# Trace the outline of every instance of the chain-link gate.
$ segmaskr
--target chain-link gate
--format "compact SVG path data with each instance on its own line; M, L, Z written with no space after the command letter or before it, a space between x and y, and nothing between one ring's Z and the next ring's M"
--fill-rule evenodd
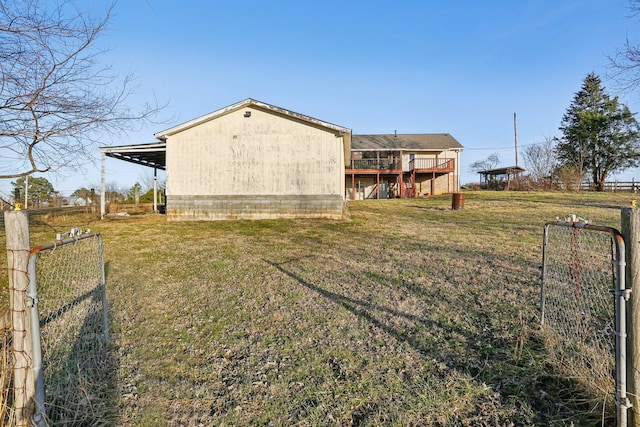
M59 235L57 242L32 248L29 260L29 286L27 293L32 329L33 364L36 410L33 421L38 425L92 425L92 420L85 415L98 411L105 403L100 400L105 394L102 389L109 386L110 381L104 377L110 375L107 355L108 331L102 237L95 233L83 234L75 228L66 239Z
M629 291L625 289L625 252L624 241L619 231L610 227L591 225L574 217L567 222L559 221L546 224L544 230L541 302L541 318L553 365L561 374L579 381L593 396L604 396L603 403L615 399L617 426L626 426L629 405L626 388L626 342L625 305Z

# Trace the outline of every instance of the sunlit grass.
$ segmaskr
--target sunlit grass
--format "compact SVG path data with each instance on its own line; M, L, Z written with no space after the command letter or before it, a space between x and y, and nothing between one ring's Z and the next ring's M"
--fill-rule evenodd
M101 232L105 242L108 294L120 397L115 425L509 425L599 425L601 415L593 403L603 401L553 370L538 330L537 311L543 223L574 213L599 224L619 227L620 208L629 205L632 194L468 192L463 210L451 210L451 196L416 199L349 202L349 221L290 220L168 223L156 216L99 220L88 216L49 220L47 227L34 228L31 240L48 241L53 229L79 226ZM611 420L614 408L606 408L607 420Z

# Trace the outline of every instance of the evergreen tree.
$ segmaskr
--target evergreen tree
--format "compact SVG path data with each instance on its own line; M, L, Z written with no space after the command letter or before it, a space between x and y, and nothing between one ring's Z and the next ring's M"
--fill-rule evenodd
M591 72L585 79L580 91L575 94L573 101L563 117L560 129L564 136L557 141L558 156L562 165L573 167L589 175L597 190L602 191L606 180L610 174L640 165L640 145L638 139L640 135L639 124L627 106L619 103L618 97L611 98L606 92L599 77Z
M72 193L72 197L73 196L83 199L89 203L95 203L96 193L95 195L95 190L83 187L76 190Z
M42 202L50 202L56 193L52 184L44 177L36 177L30 176L28 180L28 201L38 207ZM20 189L20 193L24 196L26 177L21 177L11 183L16 188ZM21 200L16 201L21 203Z
M140 196L142 187L140 183L136 182L127 192L126 196L126 200L130 202L137 201L135 202L139 201Z

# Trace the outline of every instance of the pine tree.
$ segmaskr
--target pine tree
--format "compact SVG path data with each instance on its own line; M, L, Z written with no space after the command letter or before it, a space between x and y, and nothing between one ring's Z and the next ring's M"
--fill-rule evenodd
M560 129L563 134L556 147L561 165L574 167L589 175L597 190L602 191L607 178L610 174L640 165L640 145L638 139L640 135L640 127L634 116L626 105L620 103L617 97L610 97L606 92L599 77L591 72L585 79L580 91L575 94L573 101L563 117Z

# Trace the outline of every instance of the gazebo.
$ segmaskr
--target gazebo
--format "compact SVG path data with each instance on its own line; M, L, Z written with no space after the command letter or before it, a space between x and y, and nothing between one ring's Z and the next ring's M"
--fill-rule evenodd
M507 167L499 168L489 170L479 171L481 178L481 186L488 189L504 189L508 190L511 182L512 182L522 175L525 169L519 166L511 166Z

